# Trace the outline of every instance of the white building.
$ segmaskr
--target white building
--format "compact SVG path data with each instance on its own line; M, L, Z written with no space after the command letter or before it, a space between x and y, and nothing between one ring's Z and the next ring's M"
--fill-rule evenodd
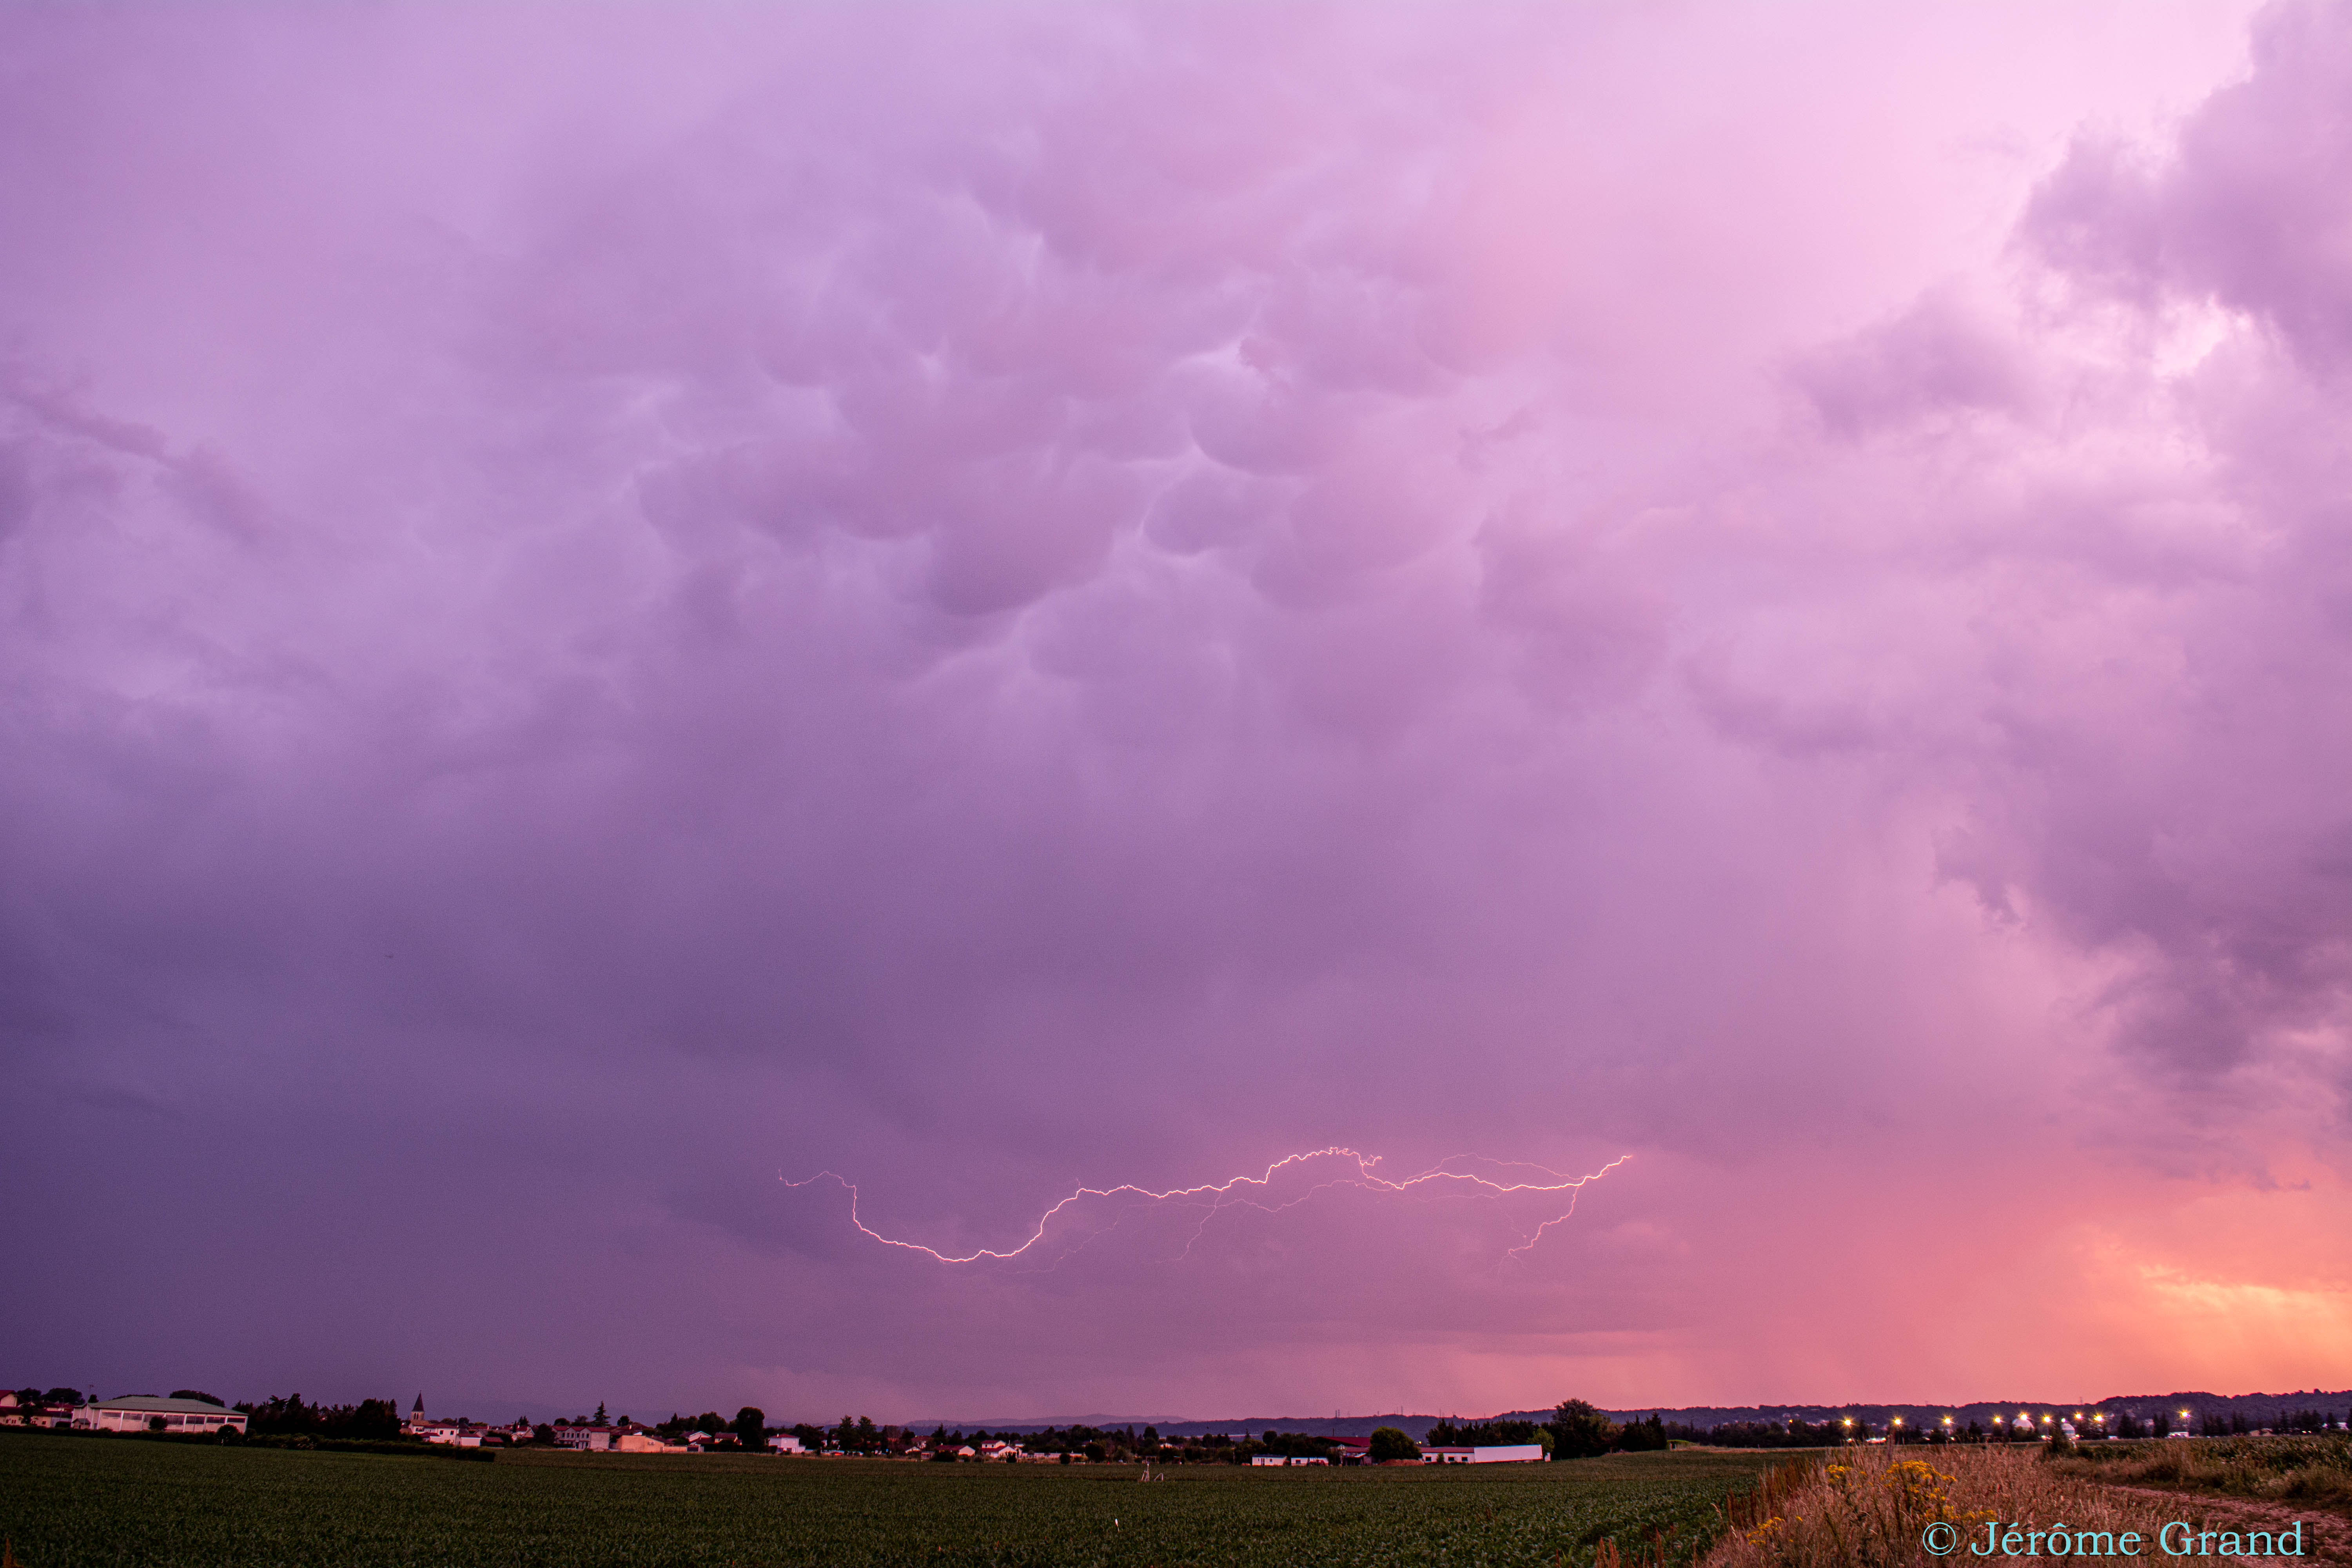
M242 1434L247 1430L247 1415L204 1401L142 1396L125 1396L79 1406L71 1420L75 1429L107 1431L155 1431L202 1434L231 1429Z
M1544 1459L1544 1450L1539 1444L1475 1447L1470 1452L1470 1463L1492 1463L1536 1462Z
M779 1434L767 1438L767 1446L780 1454L804 1454L806 1450L798 1437L790 1434Z

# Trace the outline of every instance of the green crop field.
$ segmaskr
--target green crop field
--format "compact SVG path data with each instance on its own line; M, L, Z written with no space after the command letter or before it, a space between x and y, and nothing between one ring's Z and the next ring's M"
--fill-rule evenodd
M0 1528L24 1568L236 1564L242 1568L373 1568L398 1564L665 1568L689 1565L1460 1565L1465 1568L1588 1564L1603 1538L1628 1551L1663 1533L1676 1562L1692 1555L1727 1490L1748 1489L1768 1456L1707 1452L1627 1455L1561 1464L1436 1468L1179 1468L1145 1485L1133 1466L1017 1467L718 1456L595 1456L515 1451L485 1465L436 1458L256 1449L17 1433L0 1436Z

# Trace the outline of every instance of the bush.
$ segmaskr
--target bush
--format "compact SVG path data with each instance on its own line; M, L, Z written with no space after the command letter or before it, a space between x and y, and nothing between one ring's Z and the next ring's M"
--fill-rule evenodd
M1375 1463L1416 1459L1420 1458L1420 1448L1410 1436L1399 1428L1384 1426L1374 1430L1370 1441L1369 1457Z
M1670 1446L1670 1440L1660 1416L1654 1414L1645 1421L1631 1422L1622 1429L1616 1446L1620 1451L1630 1452L1665 1451Z

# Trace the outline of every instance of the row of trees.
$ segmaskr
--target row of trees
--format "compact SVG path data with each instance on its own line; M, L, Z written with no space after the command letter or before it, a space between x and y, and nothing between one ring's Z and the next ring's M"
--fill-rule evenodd
M744 1448L758 1449L764 1446L769 1432L764 1411L758 1407L741 1406L731 1420L712 1410L690 1417L674 1413L667 1420L657 1424L651 1429L666 1441L674 1441L698 1431L718 1437L730 1437Z
M1372 1434L1368 1456L1375 1464L1419 1458L1423 1448L1539 1445L1552 1460L1565 1460L1597 1457L1605 1453L1664 1450L1676 1434L1656 1415L1620 1426L1588 1402L1571 1399L1558 1405L1549 1423L1505 1419L1464 1425L1443 1419L1431 1426L1419 1445L1399 1427L1381 1427Z
M1540 1427L1555 1459L1587 1458L1605 1453L1664 1449L1676 1441L1752 1448L1832 1447L1856 1440L1862 1431L1843 1420L1725 1423L1709 1428L1664 1421L1658 1414L1620 1426L1586 1402L1570 1399L1556 1408L1553 1420ZM2041 1442L2042 1434L2021 1432L1998 1420L1989 1429L1973 1420L1961 1429L1944 1428L1939 1423L1893 1428L1890 1436L1897 1444ZM1538 1428L1528 1422L1498 1421L1461 1425L1442 1421L1430 1429L1423 1446L1443 1447L1535 1442ZM2121 1438L2167 1437L2174 1429L2172 1416L2160 1411L2146 1421L2118 1411L2099 1429ZM2242 1413L2206 1413L2197 1423L2200 1436L2244 1435L2259 1428ZM2327 1430L2336 1417L2324 1411L2304 1409L2278 1419L2272 1430L2316 1432ZM1391 1427L1392 1437L1382 1447L1377 1440L1373 1458L1417 1457L1418 1449L1404 1434Z
M1538 1443L1549 1451L1555 1440L1548 1426L1532 1421L1500 1420L1457 1425L1450 1420L1441 1420L1429 1428L1422 1440L1422 1446L1431 1447L1513 1446Z
M1100 1429L1083 1425L1024 1433L936 1429L928 1438L846 1415L832 1428L808 1424L772 1429L760 1407L743 1406L730 1420L711 1410L691 1416L676 1414L650 1429L669 1442L698 1431L758 1450L772 1431L787 1430L810 1450L869 1455L929 1448L940 1458L997 1438L1017 1443L1030 1453L1054 1453L1097 1461L1139 1458L1242 1464L1258 1454L1332 1458L1338 1445L1330 1437L1267 1430L1261 1438L1234 1438L1223 1434L1163 1441L1156 1427ZM1664 1421L1657 1414L1620 1426L1587 1402L1570 1399L1556 1407L1551 1421L1498 1420L1473 1423L1437 1422L1418 1445L1399 1428L1384 1427L1374 1434L1370 1456L1375 1460L1418 1458L1422 1447L1541 1445L1554 1460L1663 1449L1676 1440L1748 1448L1830 1447L1854 1440L1858 1429L1842 1420L1727 1423L1706 1428ZM383 1441L400 1436L401 1422L395 1401L370 1399L352 1405L310 1405L297 1393L234 1407L247 1414L252 1434ZM1895 1426L1893 1440L1912 1443L2040 1441L2041 1433L2022 1434L1997 1420L1989 1431L1972 1420L1964 1429ZM2169 1415L2160 1411L2146 1422L2119 1411L2100 1429L2124 1438L2167 1437L2173 1428ZM2257 1428L2242 1414L2209 1412L2197 1420L2200 1436L2244 1435ZM2340 1417L2320 1410L2299 1410L2276 1420L2273 1430L2325 1431ZM16 1390L20 1403L55 1405L82 1403L78 1389ZM201 1390L179 1389L171 1397L224 1403ZM580 1421L607 1424L604 1405ZM542 1424L533 1436L551 1442L553 1429Z
M937 1428L924 1442L937 1457L953 1458L959 1448L995 1441L1013 1442L1031 1454L1054 1454L1093 1461L1234 1459L1251 1452L1328 1453L1330 1441L1300 1438L1267 1431L1263 1445L1254 1442L1237 1444L1224 1436L1164 1440L1155 1426L1097 1428L1083 1423L1063 1427L1048 1427L1041 1431L991 1433L983 1429L969 1432Z
M2277 1432L2322 1432L2339 1420L2352 1426L2352 1411L2338 1417L2322 1410L2297 1410L2277 1419L2269 1429ZM2257 1429L2254 1423L2242 1414L2207 1413L2200 1417L2198 1430L2200 1436L2212 1436L2246 1435Z
M1667 1448L1677 1433L1670 1431L1658 1415L1620 1426L1585 1401L1570 1399L1559 1405L1548 1428L1552 1436L1552 1458L1561 1460L1594 1457L1610 1452L1661 1451Z
M394 1400L367 1399L353 1405L307 1405L298 1393L237 1407L248 1414L247 1430L255 1436L287 1435L339 1439L383 1440L400 1437L402 1422ZM173 1397L211 1397L182 1391Z
M1704 1428L1678 1423L1664 1424L1662 1437L1727 1447L1826 1447L1857 1440L1864 1431L1839 1419L1812 1423L1792 1417L1785 1422L1734 1422ZM1998 1419L1989 1428L1973 1419L1963 1427L1947 1428L1939 1423L1894 1427L1888 1436L1895 1444L2042 1442L2046 1434L2044 1429L2024 1430ZM2144 1420L2127 1412L2113 1412L2103 1425L2086 1420L2078 1424L2078 1436L2103 1434L2124 1439L2166 1438L2176 1429L2171 1414L2161 1411ZM2244 1435L2259 1429L2248 1416L2234 1413L2209 1412L2195 1419L2195 1431L2205 1436ZM2316 1432L2327 1429L2333 1418L2326 1411L2298 1411L2279 1419L2271 1430Z

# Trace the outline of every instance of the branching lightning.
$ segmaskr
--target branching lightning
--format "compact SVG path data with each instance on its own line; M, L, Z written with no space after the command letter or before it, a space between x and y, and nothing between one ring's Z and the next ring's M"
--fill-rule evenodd
M1015 1259L1041 1246L1056 1218L1087 1201L1130 1197L1150 1204L1174 1204L1203 1209L1194 1241L1218 1212L1236 1206L1279 1214L1334 1186L1349 1186L1406 1196L1438 1183L1454 1184L1449 1189L1496 1199L1513 1194L1565 1194L1566 1208L1537 1224L1506 1256L1521 1256L1531 1250L1549 1229L1571 1218L1581 1189L1628 1162L1632 1154L1622 1155L1589 1174L1570 1176L1528 1162L1497 1161L1473 1155L1454 1155L1417 1174L1395 1182L1376 1173L1381 1157L1337 1146L1286 1155L1257 1175L1240 1175L1223 1182L1159 1191L1126 1184L1108 1188L1080 1186L1043 1213L1027 1238L1010 1249L983 1248L958 1257L924 1245L886 1235L866 1225L859 1215L857 1185L828 1169L802 1181L783 1181L784 1187L797 1189L831 1180L849 1194L851 1222L859 1232L882 1245L927 1256L944 1265L960 1265ZM1350 1162L1353 1172L1318 1181L1303 1194L1276 1202L1269 1197L1276 1178L1289 1169L1321 1160ZM1473 1162L1495 1168L1534 1172L1549 1180L1498 1180L1451 1166Z

